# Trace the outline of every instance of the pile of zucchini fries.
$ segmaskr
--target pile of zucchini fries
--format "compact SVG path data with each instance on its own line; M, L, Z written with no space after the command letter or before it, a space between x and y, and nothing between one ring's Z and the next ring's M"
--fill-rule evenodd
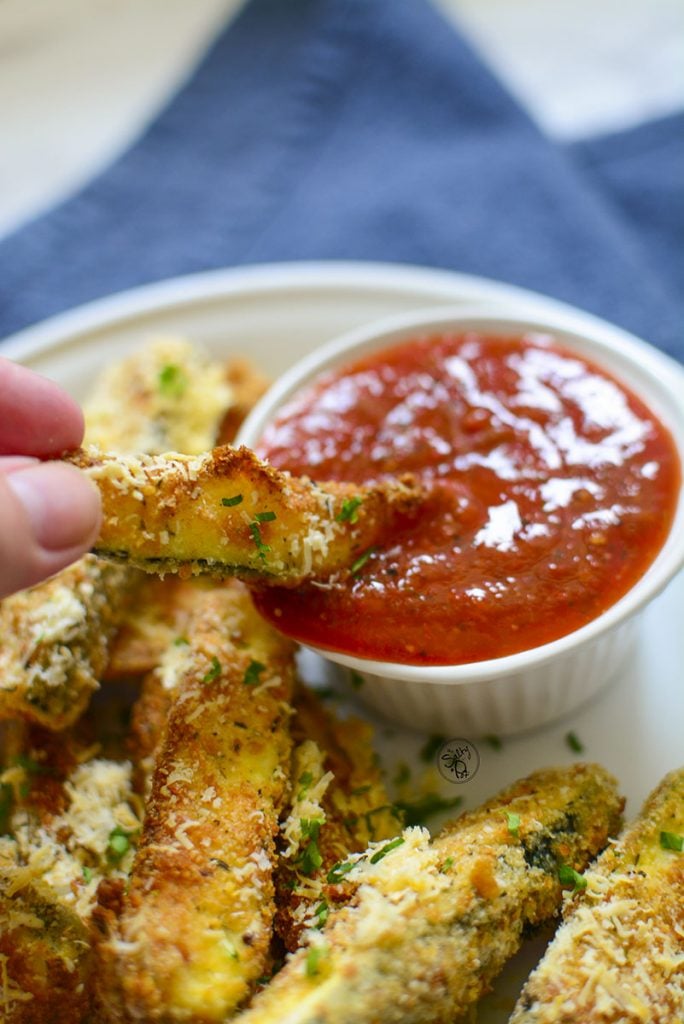
M367 724L334 717L297 679L293 646L257 616L245 587L236 581L157 579L90 555L52 580L0 605L0 711L3 755L0 782L0 1019L8 1024L114 1024L118 1022L344 1024L447 1022L471 1011L528 930L563 914L564 922L513 1011L512 1024L676 1023L684 1021L684 771L665 779L638 820L617 839L623 806L614 778L595 764L536 772L443 828L434 838L421 826L405 828L385 789ZM172 450L196 456L231 437L265 382L242 359L223 367L179 339L160 339L106 372L86 410L88 441L121 456Z

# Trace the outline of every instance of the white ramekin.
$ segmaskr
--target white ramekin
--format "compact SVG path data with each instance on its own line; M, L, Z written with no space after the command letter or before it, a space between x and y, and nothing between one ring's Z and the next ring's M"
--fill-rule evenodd
M312 647L320 656L363 676L359 697L383 715L410 729L467 735L492 733L508 735L534 728L570 712L598 692L616 674L632 653L636 635L634 615L656 596L684 564L684 495L681 488L675 518L666 543L647 571L619 601L587 625L555 641L509 656L457 666L419 666L379 661ZM358 356L427 333L480 330L486 333L522 334L530 332L550 333L565 347L591 359L634 391L671 431L684 466L684 370L678 364L644 342L615 327L587 316L569 314L533 321L486 307L460 307L450 310L443 307L383 319L330 342L296 363L265 395L242 426L237 442L254 446L279 408L321 372L352 361Z

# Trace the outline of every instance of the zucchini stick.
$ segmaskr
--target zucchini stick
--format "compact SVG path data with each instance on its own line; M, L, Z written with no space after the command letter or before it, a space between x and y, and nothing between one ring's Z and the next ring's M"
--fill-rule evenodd
M8 1024L79 1024L90 1007L92 965L90 923L99 883L105 879L124 880L133 856L132 840L139 827L139 805L130 788L131 765L95 757L93 747L86 746L71 732L57 734L17 724L8 738L6 766L1 776L2 818L0 845L0 995L1 1019Z
M189 457L174 453L153 457L123 457L90 449L68 454L67 460L87 472L100 489L103 506L103 525L94 552L158 574L177 571L185 575L207 573L293 587L309 578L325 578L352 565L361 554L379 543L401 516L412 513L420 499L420 490L408 477L367 486L333 483L322 485L276 470L257 458L249 449L224 446L202 456Z
M181 338L161 337L149 341L131 355L108 367L99 377L85 406L86 442L107 450L128 454L143 452L154 455L171 449L197 455L211 448L217 440L223 419L241 397L229 382L223 363L211 360L200 348Z
M292 732L297 744L293 753L293 788L287 819L280 825L283 836L276 877L278 908L275 921L276 930L288 951L294 951L304 942L306 929L320 927L327 917L331 907L349 898L353 887L340 885L330 886L326 880L328 872L337 862L346 860L349 855L363 851L370 840L392 839L403 821L393 808L385 788L373 749L371 725L354 718L340 720L324 708L314 692L300 686L296 696Z
M109 644L139 575L91 556L87 556L44 583L6 598L0 606L0 718L22 718L58 730L71 725L84 710L99 682L107 660Z
M234 582L198 593L196 610L187 630L188 643L176 648L178 681L156 761L142 835L122 913L109 921L109 933L100 940L100 998L112 1021L221 1022L246 999L268 966L274 907L272 874L278 818L286 795L290 752L289 703L294 675L293 646L259 618L244 587Z
M684 768L667 776L647 800L641 814L584 874L577 892L567 897L563 924L523 990L510 1024L673 1024L684 1019Z
M469 1010L509 957L520 947L524 929L554 916L561 902L560 863L580 871L603 846L618 824L622 805L611 776L598 766L577 765L570 768L537 772L444 829L432 843L426 829L409 828L391 842L373 844L364 855L353 857L330 872L329 880L349 878L358 888L351 904L331 913L321 932L312 937L308 946L296 953L240 1019L241 1024L348 1024L376 1024L439 1024Z

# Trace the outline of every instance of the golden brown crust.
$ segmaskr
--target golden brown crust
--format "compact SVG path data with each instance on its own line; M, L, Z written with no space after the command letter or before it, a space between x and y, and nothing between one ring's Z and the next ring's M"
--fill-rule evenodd
M110 934L101 941L101 999L113 1021L222 1021L248 995L267 966L274 906L272 872L278 816L286 793L287 777L282 767L290 760L289 701L294 676L293 647L258 618L245 589L236 583L199 592L178 683L155 767L142 837L120 920L109 919Z
M184 634L197 591L192 582L173 577L162 580L155 577L145 576L137 591L135 603L130 605L124 613L119 628L110 645L109 658L104 675L104 679L118 679L142 676L154 670L168 646L181 638Z
M249 449L224 446L202 456L190 457L174 454L152 457L125 457L88 450L68 454L67 460L87 472L100 489L103 505L103 526L94 551L152 572L210 573L293 587L307 579L324 578L351 566L357 557L382 539L401 516L412 514L420 502L420 489L409 477L365 486L330 483L321 486L277 470L257 458Z
M389 844L375 844L347 874L357 888L353 903L331 914L320 935L292 958L240 1020L246 1024L345 1024L352 1019L356 1024L439 1024L469 1010L507 959L519 948L524 928L550 918L561 904L559 861L581 870L618 826L622 805L611 776L598 766L577 765L570 768L539 771L447 828L431 843L427 831L411 827ZM511 832L510 814L515 815L516 828Z
M93 692L97 688L107 660L109 643L140 576L123 568L90 555L44 583L6 598L0 605L0 718L19 717L59 731L76 721L87 705Z
M684 1018L684 852L661 845L661 833L684 837L684 769L669 774L649 797L641 814L585 873L586 889L566 901L564 922L521 995L510 1024L671 1024Z
M305 929L320 926L331 908L348 901L354 888L347 884L332 885L326 881L329 870L352 853L363 851L370 840L388 839L395 834L402 821L395 814L383 782L373 746L373 731L370 725L355 718L341 720L325 708L312 690L302 686L297 691L292 728L293 739L298 745L293 753L293 790L288 816L283 826L287 840L279 858L276 876L277 896L276 931L289 951L293 952L305 941ZM302 831L301 820L303 816L320 823L313 836Z

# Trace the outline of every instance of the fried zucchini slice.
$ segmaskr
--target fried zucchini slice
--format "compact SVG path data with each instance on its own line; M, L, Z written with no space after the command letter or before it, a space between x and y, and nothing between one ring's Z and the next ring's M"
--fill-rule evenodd
M293 646L259 618L244 587L233 581L198 594L196 612L188 627L187 644L178 646L177 685L155 765L142 836L121 915L109 920L109 932L99 944L99 1002L109 1008L110 1020L221 1022L249 995L268 966L274 909L273 870L277 824L287 790L290 750L289 703L294 677Z
M671 1024L684 1018L684 769L669 774L647 800L641 814L579 879L580 888L566 899L563 924L522 991L510 1024Z
M84 449L67 456L69 462L84 470L100 489L103 505L103 525L94 552L159 574L182 570L188 575L202 572L294 587L306 579L324 577L351 566L360 555L378 543L400 516L412 513L421 498L419 488L407 478L365 486L331 483L322 486L274 469L248 449L224 446L202 456L190 457L173 453L155 457L125 457Z
M300 687L296 695L292 732L297 745L293 751L292 766L293 787L288 815L281 825L282 841L276 876L277 907L275 927L286 948L293 952L304 942L306 929L321 927L332 907L349 898L351 886L329 886L326 875L335 864L366 848L370 840L389 839L395 835L402 822L389 799L374 752L372 727L358 719L339 719L325 708L311 690Z
M392 841L373 844L364 855L356 855L330 872L329 880L349 878L357 888L352 903L332 912L320 933L312 937L308 946L296 953L240 1019L241 1024L347 1024L443 1022L467 1011L483 993L504 963L520 946L524 929L554 916L562 900L559 863L582 869L618 827L622 804L611 776L598 766L580 765L535 773L445 828L432 843L426 829L410 827Z
M155 577L145 575L137 592L135 602L129 605L124 612L117 632L110 645L109 657L104 675L104 679L118 679L143 676L155 669L164 654L174 642L182 640L196 595L196 581L185 581L176 576L162 580Z
M90 923L99 883L104 879L124 879L133 857L133 842L139 828L139 804L130 787L131 765L94 757L94 751L71 732L58 735L36 727L15 726L6 742L7 758L0 782L3 808L0 844L0 1005L5 1012L1 1019L9 1024L77 1024L90 1008L90 978L92 965Z
M83 711L97 687L107 660L110 641L139 578L139 574L89 555L44 583L9 597L0 603L0 718L18 717L58 730L71 725Z
M84 408L86 424L86 443L124 454L138 453L159 454L170 450L198 454L212 448L217 440L223 419L235 403L235 393L223 364L210 359L201 348L182 338L166 337L151 340L130 356L112 365L100 375Z

